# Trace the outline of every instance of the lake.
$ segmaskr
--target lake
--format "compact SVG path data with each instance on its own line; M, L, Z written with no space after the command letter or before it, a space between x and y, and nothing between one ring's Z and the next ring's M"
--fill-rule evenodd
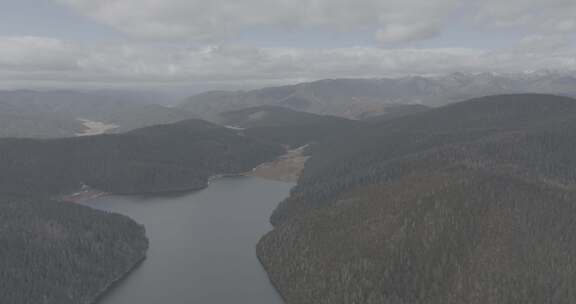
M266 180L253 177L230 177L214 181L207 189L190 194L152 197L124 196L114 196L95 199L85 204L95 208L127 215L145 226L150 240L150 247L147 260L128 277L101 300L100 304L281 304L282 300L271 285L255 254L255 247L260 237L271 229L268 219L276 205L287 196L293 184Z

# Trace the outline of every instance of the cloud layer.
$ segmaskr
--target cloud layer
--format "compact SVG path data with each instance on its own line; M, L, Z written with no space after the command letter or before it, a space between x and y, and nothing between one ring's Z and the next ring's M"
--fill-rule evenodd
M201 41L220 39L257 27L269 27L294 29L323 28L339 31L352 31L361 28L373 29L375 39L385 44L427 39L439 33L444 25L449 24L451 19L460 18L495 27L520 27L537 31L563 33L573 33L576 29L576 0L484 0L480 1L470 0L244 0L240 1L218 0L53 0L70 7L83 14L131 35L149 38L164 39L183 39Z
M478 11L476 18L479 22L497 27L519 27L528 30L546 33L561 33L570 34L576 32L576 1L570 0L499 0L484 0L473 6Z
M221 39L255 27L273 27L289 29L324 28L339 31L349 31L361 28L373 28L374 35L381 43L397 43L427 38L438 32L442 22L457 6L459 0L245 0L241 1L219 0L55 0L88 16L131 35L149 38L166 39L184 39L204 41L208 40Z
M457 71L468 72L480 72L484 71L505 72L545 69L576 69L576 51L569 47L533 47L541 44L536 36L506 50L490 51L462 48L434 48L428 49L404 48L386 49L374 47L359 47L315 49L287 48L263 48L240 46L214 46L192 47L131 44L117 45L84 45L52 39L33 37L15 38L0 38L0 80L25 81L47 81L111 83L124 82L137 84L150 82L167 83L259 83L263 84L277 80L286 81L302 81L326 78L353 77L379 77L421 74L439 74Z

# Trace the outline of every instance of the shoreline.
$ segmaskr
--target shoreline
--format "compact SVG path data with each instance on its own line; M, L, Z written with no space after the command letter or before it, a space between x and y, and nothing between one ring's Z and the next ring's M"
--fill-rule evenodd
M132 193L111 193L90 188L86 186L74 193L63 195L57 198L59 201L67 203L84 204L91 200L108 196L115 195L125 196L134 195L144 196L149 195L165 195L194 192L206 189L212 183L220 179L231 177L255 177L270 180L285 182L295 182L302 171L305 161L309 158L302 155L306 146L296 149L290 150L285 154L272 161L260 164L248 172L215 174L209 177L204 185L146 192ZM143 256L138 260L127 270L102 288L87 304L97 304L116 288L131 276L147 260L146 251ZM284 296L273 282L265 265L258 254L255 253L260 265L266 273L268 280L283 302L286 302Z
M59 196L54 199L59 201L69 203L83 204L91 200L107 196L115 195L124 196L147 196L164 195L194 192L206 189L213 182L221 178L245 176L256 177L269 180L294 183L297 181L303 170L305 164L309 157L303 154L308 145L299 148L287 151L286 153L271 161L263 163L245 172L216 174L208 177L204 184L200 185L185 187L152 191L138 192L107 192L84 186L76 192Z
M158 196L176 194L183 194L203 190L209 187L211 183L223 178L234 177L256 177L271 180L290 182L285 180L275 179L258 175L253 173L256 168L255 168L250 171L239 173L235 173L217 174L209 177L204 185L169 189L152 191L136 192L107 192L94 189L83 190L69 194L66 194L56 197L55 200L67 203L84 204L88 201L108 196Z
M261 297L265 297L265 302L282 303L276 289L270 285L267 274L263 274L260 262L255 260L254 246L250 245L270 230L267 219L273 204L286 196L292 185L267 181L263 179L234 174L231 178L224 177L219 181L215 181L208 191L201 195L192 194L183 198L157 198L149 201L145 198L132 197L123 197L104 198L88 204L97 208L101 201L101 209L110 212L119 212L127 216L136 218L148 228L151 244L147 260L134 273L126 273L124 279L115 290L112 284L107 294L103 293L98 302L85 304L118 303L145 301L149 298L157 300L174 298L174 300L197 299L200 304L202 299L210 299L212 291L201 287L217 286L210 282L200 283L202 277L196 278L198 273L209 275L225 273L229 267L235 267L237 261L233 260L220 264L219 252L233 254L242 264L234 278L240 279L250 277L252 282L239 289L241 298L257 300ZM225 235L222 240L228 245L222 247L217 244L208 244L196 254L198 248L188 246L175 256L173 250L182 241L209 240L214 237L214 228L219 228L227 220L226 229L221 230ZM219 287L225 291L233 293L236 284L233 279ZM213 261L220 266L211 266L205 263L205 253L217 253ZM185 278L199 280L197 286L188 287ZM182 268L179 257L182 257L191 264ZM172 221L167 226L164 220L157 221L157 215ZM214 295L215 299L224 299L232 300L236 298ZM109 277L116 277L125 270L125 266ZM165 284L156 284L156 274ZM174 262L165 263L166 257L174 258ZM199 235L186 233L193 230L200 231ZM173 275L175 271L181 271L178 276ZM170 282L174 278L179 278L177 282ZM171 239L163 244L162 239ZM146 208L146 212L141 212L140 208ZM194 295L187 290L195 290ZM234 232L230 234L227 230Z
M108 283L90 299L87 300L86 304L97 304L110 292L125 280L144 263L147 258L148 248L146 249L139 258L122 273ZM113 194L89 188L85 185L83 190L67 195L60 196L57 200L64 203L78 204L90 208L85 203L91 200L111 195ZM148 240L146 233L144 233L144 237Z
M204 185L192 187L136 193L113 193L101 191L84 186L82 190L66 195L59 196L58 200L67 203L72 203L84 205L91 200L114 195L124 196L169 195L186 194L191 192L198 191L208 188L212 182L229 177L252 177L285 182L290 182L290 180L275 178L270 178L270 176L262 176L255 174L260 166L271 164L277 164L283 160L288 159L291 151L288 153L271 162L264 163L247 172L237 173L231 173L217 174L209 177ZM116 278L107 284L91 299L87 300L87 304L99 304L105 297L126 280L143 265L147 258L147 250L143 256L139 259L130 267ZM260 265L265 272L271 285L283 302L286 302L283 295L271 279L269 273L259 255L255 253Z
M288 303L287 299L283 293L282 294L281 290L272 278L271 273L258 252L258 250L256 250L256 256L263 270L266 274L267 277L270 284L274 289L277 293L283 303Z
M124 273L117 278L112 281L100 291L98 292L92 300L87 303L91 304L96 304L98 303L117 287L121 284L134 272L144 263L147 258L147 254L143 254L145 255L141 258Z
M191 192L198 191L208 188L210 184L220 179L231 177L255 177L270 180L286 182L295 182L302 170L305 162L309 157L302 156L306 146L296 149L290 150L286 153L271 161L263 163L246 172L216 174L208 177L204 184L186 187L145 192L137 192L115 193L107 192L95 189L85 185L75 192L58 196L54 199L66 203L71 203L83 205L92 200L108 196L116 195L123 196L169 195L186 194ZM86 304L98 304L110 293L117 287L130 277L137 269L143 265L147 258L147 249L140 258L133 263L129 268L107 284L90 299L87 300ZM269 273L257 253L256 255L259 263L265 272L272 286L284 303L285 301L284 297L270 278Z

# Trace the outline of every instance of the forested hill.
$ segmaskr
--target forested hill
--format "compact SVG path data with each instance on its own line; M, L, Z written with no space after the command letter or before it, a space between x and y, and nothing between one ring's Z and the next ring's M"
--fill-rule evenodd
M246 128L243 132L245 135L265 141L289 146L294 148L314 142L318 142L323 140L328 137L334 136L342 132L359 129L365 126L365 122L358 121L327 115L320 115L297 111L282 107L276 106L258 106L220 114L220 122L223 124L242 128Z
M199 120L186 120L178 123L149 127L122 134L46 140L18 139L0 139L0 169L3 173L0 179L0 193L20 194L32 192L37 194L54 195L75 191L86 185L99 190L116 193L136 193L199 189L206 186L208 180L212 175L244 172L263 162L272 159L283 152L282 147L264 143L251 138L239 135L235 131Z
M123 216L110 214L75 204L53 201L48 198L76 191L86 185L101 191L117 193L141 193L199 189L206 186L211 175L244 172L283 153L284 149L277 145L266 144L223 127L199 120L186 120L178 123L149 127L122 134L44 140L28 139L0 139L0 263L0 281L3 287L0 291L0 304L80 304L91 303L116 281L122 278L145 258L148 243L143 227Z
M364 117L360 117L363 121L374 123L379 123L387 121L410 115L411 115L425 112L433 108L424 105L412 104L413 105L407 104L409 105L399 105L391 106L387 107L384 113L373 115L369 115L372 113L367 113Z
M289 304L345 304L352 303L381 304L442 304L575 303L576 297L572 287L576 285L576 240L572 235L576 228L576 131L576 99L528 94L485 97L377 124L360 132L350 132L315 147L301 179L289 198L278 207L272 218L275 230L262 239L258 246L258 253L272 280Z
M226 112L220 114L221 118L221 122L227 125L235 126L243 128L266 127L281 127L317 124L323 122L338 122L349 121L349 120L333 116L325 115L321 115L298 111L278 106L257 106L234 111Z
M106 213L75 204L57 202L39 198L12 197L0 195L0 280L2 287L0 291L0 304L79 304L92 303L116 281L122 278L145 258L148 244L144 228L127 217Z

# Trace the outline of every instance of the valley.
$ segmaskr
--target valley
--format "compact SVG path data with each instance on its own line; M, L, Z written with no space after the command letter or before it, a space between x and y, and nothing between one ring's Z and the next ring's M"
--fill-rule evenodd
M215 0L0 0L0 297L1 304L576 304L576 0Z
M98 303L105 304L123 304L127 303L154 304L174 298L174 303L204 303L225 304L233 302L246 303L281 304L281 299L269 281L254 252L259 237L272 229L267 219L278 201L286 197L293 184L266 180L258 178L237 176L218 179L211 183L210 187L197 192L158 196L108 196L86 201L85 205L100 210L122 214L132 218L145 226L150 243L146 261L121 283L106 294Z
M432 109L416 108L414 112L379 116L364 121L307 113L276 107L255 107L221 114L222 125L194 119L146 127L122 133L51 139L0 138L2 213L13 219L15 214L25 214L26 221L10 220L0 239L15 245L0 252L8 264L22 266L3 273L5 282L17 286L21 280L33 280L33 291L0 294L0 299L25 304L37 302L42 293L60 304L92 300L114 285L98 303L154 303L166 297L223 304L239 297L250 302L282 303L276 289L287 304L470 303L507 303L512 296L526 304L554 297L554 303L570 303L574 299L568 287L540 283L539 276L551 282L568 277L575 245L569 236L573 216L575 147L572 137L576 119L576 99L535 93L483 97ZM47 276L67 278L54 285L35 280L36 271L45 271ZM66 260L51 260L44 269L36 265L56 252L66 252ZM80 277L85 287L67 291L68 279ZM252 277L240 285L243 276ZM265 224L269 214L272 227ZM544 242L546 251L537 250ZM114 284L128 273L127 279ZM36 250L23 254L31 246ZM97 280L88 279L98 273Z

